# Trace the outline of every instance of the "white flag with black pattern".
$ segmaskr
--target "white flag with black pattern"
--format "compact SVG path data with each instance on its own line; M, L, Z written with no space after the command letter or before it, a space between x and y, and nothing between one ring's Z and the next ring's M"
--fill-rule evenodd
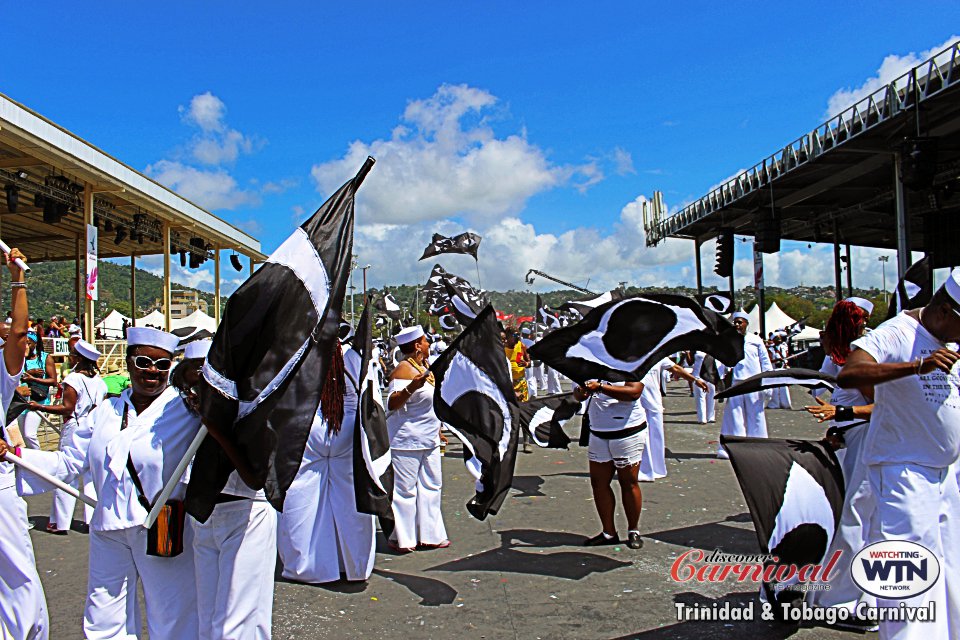
M705 308L720 314L725 314L730 312L734 307L729 295L721 293L710 293L708 294L700 294L696 296L697 301Z
M521 428L527 431L536 445L545 448L567 449L571 440L563 430L564 423L574 417L582 404L574 398L572 393L565 393L531 399L519 405L519 424Z
M435 376L434 409L438 418L448 426L463 443L466 466L476 480L476 494L465 506L475 518L482 520L490 514L496 514L508 493L512 482L518 438L517 415L517 401L500 337L500 331L493 307L488 305L434 362L430 367Z
M744 357L744 340L729 321L718 314L702 307L692 298L676 295L653 294L642 296L634 296L606 303L593 310L578 324L558 329L529 348L530 357L543 362L580 384L593 378L612 382L641 380L653 365L669 355L681 351L699 351L712 355L727 366L733 366Z

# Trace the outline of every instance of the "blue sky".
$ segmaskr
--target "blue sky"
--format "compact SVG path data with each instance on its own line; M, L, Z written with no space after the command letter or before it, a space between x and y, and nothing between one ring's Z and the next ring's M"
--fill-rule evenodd
M484 236L479 263L484 288L522 288L525 271L535 267L596 288L618 282L692 284L692 242L673 242L651 251L644 248L638 200L660 189L669 207L680 206L819 124L844 101L952 39L960 12L957 3L927 3L922 20L908 2L786 3L772 11L770 3L675 3L667 10L650 4L550 2L422 3L97 3L97 10L78 10L74 3L18 4L16 23L30 26L6 34L8 58L1 91L250 232L270 251L372 152L380 160L358 196L357 252L375 285L423 281L432 264L414 262L431 233L476 230ZM767 264L768 284L832 282L829 247L788 246ZM855 283L880 285L877 252L854 252ZM474 279L472 259L444 258L445 268ZM211 275L178 272L180 279L209 289ZM745 284L751 269L745 244L737 270Z

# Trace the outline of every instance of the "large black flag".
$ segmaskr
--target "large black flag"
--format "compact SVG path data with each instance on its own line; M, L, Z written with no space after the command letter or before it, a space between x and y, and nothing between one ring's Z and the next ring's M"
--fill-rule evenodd
M684 296L662 294L630 297L605 303L593 310L580 323L559 329L545 337L529 349L530 358L542 361L580 384L591 379L600 379L611 382L640 380L653 365L668 355L685 350L700 351L711 355L728 366L733 366L743 358L743 339L730 322L715 312L703 308L694 299Z
M360 317L353 341L353 348L361 355L360 380L351 382L359 386L359 401L356 426L354 431L353 464L356 505L357 512L379 516L382 527L391 528L385 521L393 523L392 502L394 475L391 460L390 441L386 423L386 414L376 369L372 366L371 355L374 351L370 306L366 305Z
M800 368L790 368L786 369L777 369L760 373L745 379L716 394L715 398L718 400L779 387L790 386L801 386L813 390L833 390L835 385L835 378L816 370Z
M839 463L832 449L825 442L722 436L721 443L729 454L732 465L750 512L761 549L779 559L778 565L819 564L824 560L839 521L844 502L844 481ZM764 583L768 599L772 602L786 594L796 596L797 592L777 592L771 583Z
M517 401L499 334L499 328L493 307L488 304L430 367L435 376L434 408L438 418L447 424L463 443L466 466L476 480L476 494L465 506L475 518L482 520L489 514L496 514L508 492L512 482L518 437Z
M709 293L707 294L698 294L696 297L697 301L705 308L720 314L725 314L732 311L733 305L729 295L721 293Z
M930 302L933 294L933 282L929 260L926 256L910 266L898 283L889 303L887 317L887 321L902 311L923 307Z
M478 248L482 238L478 234L470 232L465 232L451 238L438 234L434 234L430 244L426 247L420 260L446 253L455 253L471 255L476 261Z
M355 177L342 186L270 256L266 263L229 297L226 314L215 336L203 370L199 409L205 423L225 433L237 446L276 509L281 510L286 492L299 468L334 348L338 348L338 328L348 278L353 239L355 193L375 161L369 157ZM187 510L200 521L205 521L212 511L217 497L234 467L212 438L207 439L196 455L187 495Z
M563 425L576 414L582 404L573 398L573 393L564 393L536 398L520 404L518 411L518 426L528 432L535 443L541 447L567 449L571 440L563 430Z

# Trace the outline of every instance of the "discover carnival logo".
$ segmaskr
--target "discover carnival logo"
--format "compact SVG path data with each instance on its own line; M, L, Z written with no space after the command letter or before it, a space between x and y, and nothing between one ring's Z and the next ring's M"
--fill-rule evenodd
M676 558L671 567L670 576L676 582L723 582L729 580L740 582L772 582L796 585L814 590L828 590L832 573L840 559L842 551L837 550L821 564L780 564L779 557L768 554L759 554L747 555L725 553L718 549L708 554L698 549L690 549Z
M857 586L865 592L880 598L891 599L906 599L922 594L931 588L938 580L940 573L940 564L935 554L921 544L900 540L892 540L875 543L865 547L855 555L851 567L851 575Z

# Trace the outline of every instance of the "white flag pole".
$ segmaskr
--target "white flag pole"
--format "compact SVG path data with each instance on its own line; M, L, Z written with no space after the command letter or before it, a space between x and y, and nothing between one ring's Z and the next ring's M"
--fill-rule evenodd
M8 450L5 456L5 460L13 463L32 473L61 490L82 501L92 507L96 507L97 501L82 493L75 488L48 474L32 464L17 456L12 452Z
M159 515L161 509L165 504L183 475L207 434L208 430L205 426L201 425L200 429L165 486L164 486L146 519L143 524L144 528L149 529L154 523Z
M18 258L13 262L25 272L30 271L30 268L24 263L22 259ZM11 248L2 240L0 240L0 250L7 254L10 254Z

